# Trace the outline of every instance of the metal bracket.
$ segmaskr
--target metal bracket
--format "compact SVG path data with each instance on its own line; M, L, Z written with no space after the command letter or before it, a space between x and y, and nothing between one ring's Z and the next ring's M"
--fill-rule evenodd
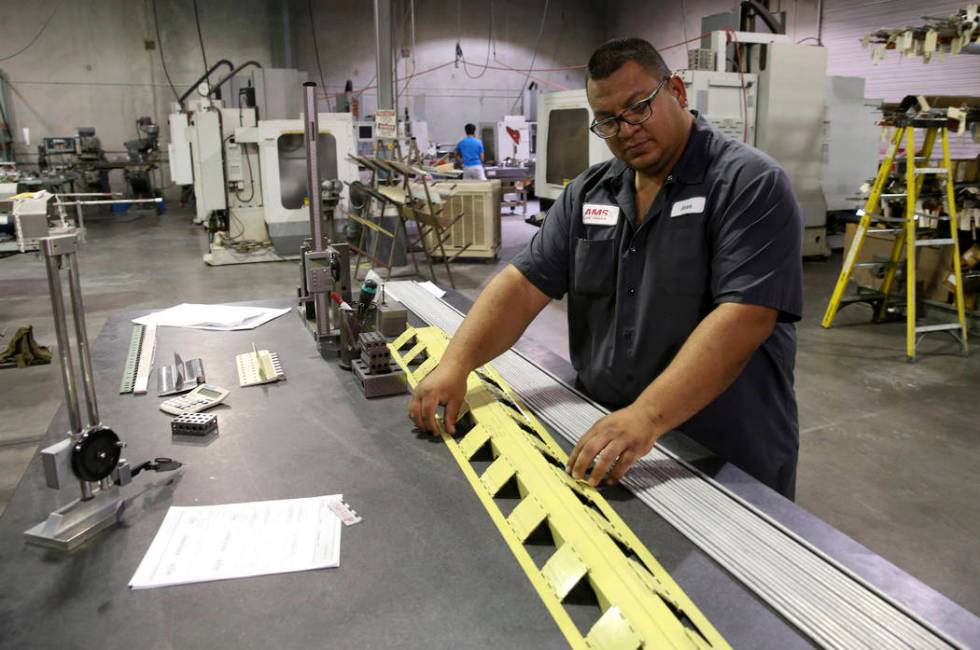
M174 364L169 366L161 366L158 370L157 388L159 397L183 393L191 390L206 381L205 376L203 362L200 358L192 359L184 363L179 354L174 353Z

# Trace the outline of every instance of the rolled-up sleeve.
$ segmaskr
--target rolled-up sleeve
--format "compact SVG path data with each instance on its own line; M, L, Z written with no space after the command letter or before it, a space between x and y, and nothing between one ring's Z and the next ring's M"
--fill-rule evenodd
M739 189L723 208L713 215L711 225L713 245L711 269L711 290L715 304L732 303L759 305L778 310L780 322L796 322L802 317L802 267L801 250L804 225L802 214L786 175L781 169L765 171Z
M551 207L543 224L523 250L512 260L512 264L533 284L541 291L550 297L557 300L562 298L569 289L570 246L569 241L570 219L574 218L573 197L575 182L566 187L558 199Z

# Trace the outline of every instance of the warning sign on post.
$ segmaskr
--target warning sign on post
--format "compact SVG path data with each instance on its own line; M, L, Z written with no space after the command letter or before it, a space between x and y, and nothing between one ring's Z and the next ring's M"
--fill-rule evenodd
M397 138L397 115L395 110L391 109L378 109L375 114L375 137L385 139L393 139Z

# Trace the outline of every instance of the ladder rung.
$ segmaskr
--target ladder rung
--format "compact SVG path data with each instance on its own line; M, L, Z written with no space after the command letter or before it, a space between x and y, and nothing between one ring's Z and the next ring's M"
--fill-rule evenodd
M903 217L885 217L873 217L873 220L876 221L886 223L902 223L904 224L907 220Z
M907 193L883 193L879 194L880 198L894 198L907 197Z
M939 245L953 245L955 241L951 238L944 238L942 239L930 239L916 240L915 244L916 246Z
M887 266L892 266L896 264L895 262L887 261L877 261L875 262L868 262L858 263L854 264L854 268L873 268Z
M961 329L963 327L958 323L944 323L942 324L938 324L919 326L915 328L915 333L925 333L938 331L955 330Z
M866 232L869 234L879 234L898 233L903 231L903 228L884 228L880 229L870 229Z
M868 291L868 292L850 296L844 297L840 300L841 305L857 303L858 302L871 302L884 300L884 294L879 291Z
M944 167L919 167L914 169L914 173L918 175L933 174L947 174L948 170Z

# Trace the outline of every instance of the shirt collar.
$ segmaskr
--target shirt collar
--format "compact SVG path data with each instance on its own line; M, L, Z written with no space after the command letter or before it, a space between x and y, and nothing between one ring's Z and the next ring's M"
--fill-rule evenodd
M691 110L695 121L681 158L671 171L671 175L678 181L688 184L697 184L703 182L708 161L708 150L711 133L711 128L707 121L696 111ZM633 171L621 159L613 159L602 179L604 183L620 184L626 175L632 180Z

